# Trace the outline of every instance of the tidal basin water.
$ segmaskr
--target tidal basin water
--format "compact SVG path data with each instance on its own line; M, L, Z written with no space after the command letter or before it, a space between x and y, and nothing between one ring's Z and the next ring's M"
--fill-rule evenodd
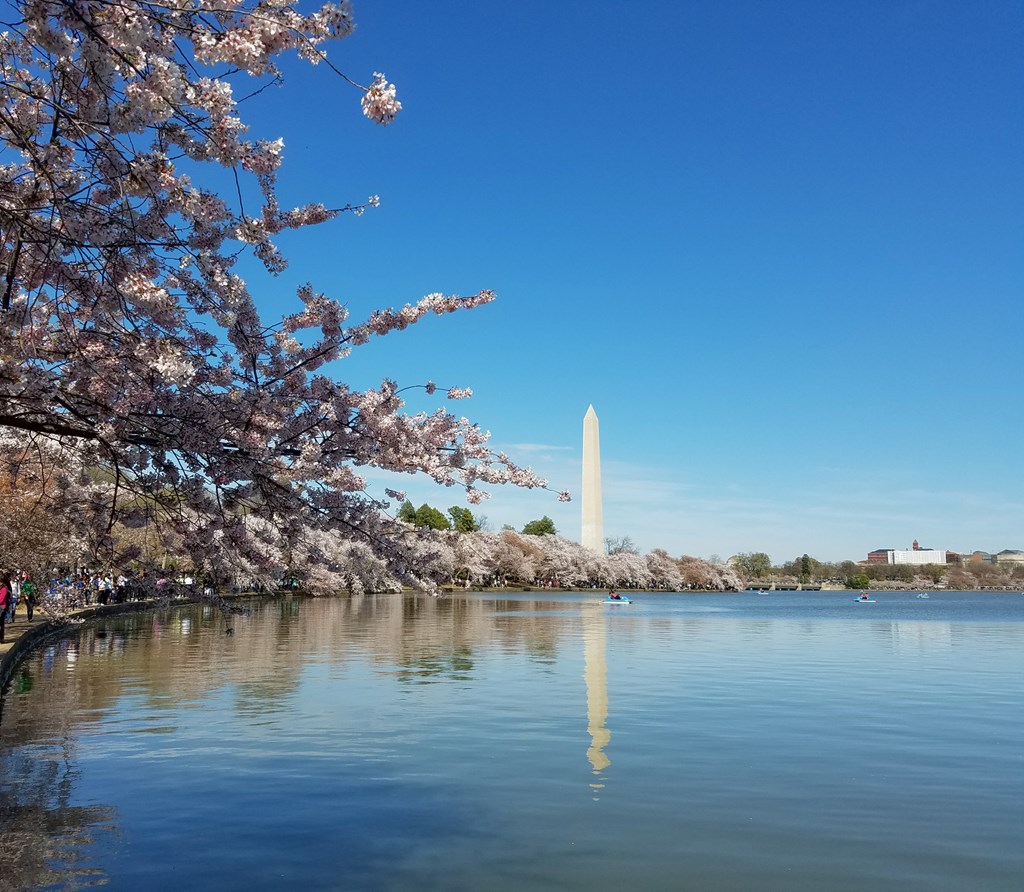
M856 604L850 592L711 595L637 594L631 605L604 605L600 595L473 595L440 600L414 595L256 602L250 615L229 617L199 605L110 618L47 645L23 664L5 694L0 722L0 888L418 890L1015 890L1024 889L1024 594L878 593L876 604Z

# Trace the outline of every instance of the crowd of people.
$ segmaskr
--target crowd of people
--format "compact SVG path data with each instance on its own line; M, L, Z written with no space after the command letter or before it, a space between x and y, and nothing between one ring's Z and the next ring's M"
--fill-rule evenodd
M122 573L78 569L56 574L40 587L26 571L0 570L0 644L5 642L6 625L16 621L18 608L23 603L26 621L32 621L37 605L44 600L48 610L58 614L93 605L116 604L145 597L146 580ZM161 583L167 584L167 580L160 579L156 583L158 590Z

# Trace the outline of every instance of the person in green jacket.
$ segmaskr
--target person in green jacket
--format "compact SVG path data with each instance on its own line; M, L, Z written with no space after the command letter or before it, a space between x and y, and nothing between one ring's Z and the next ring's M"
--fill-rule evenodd
M22 585L22 595L26 604L27 620L31 621L33 617L37 594L36 585L28 578L27 574L24 574Z

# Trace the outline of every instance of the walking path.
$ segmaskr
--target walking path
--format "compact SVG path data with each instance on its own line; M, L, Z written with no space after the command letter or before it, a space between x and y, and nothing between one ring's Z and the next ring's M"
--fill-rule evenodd
M31 622L26 617L23 607L20 603L15 621L7 623L5 627L5 641L0 644L0 661L6 661L6 656L25 635L31 632L33 639L39 629L45 625L56 627L45 614L37 609Z

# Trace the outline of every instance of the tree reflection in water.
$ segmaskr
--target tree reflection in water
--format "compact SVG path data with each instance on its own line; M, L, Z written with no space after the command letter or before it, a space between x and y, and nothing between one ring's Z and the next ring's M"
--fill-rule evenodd
M104 884L107 879L103 871L89 862L89 854L100 836L117 837L116 810L108 806L71 806L76 778L74 746L71 733L64 733L57 739L51 739L48 746L4 748L0 755L0 882L3 888L22 889L52 887L71 889ZM32 689L35 680L24 665L12 681L11 690L24 694ZM23 739L27 728L15 729L14 737Z

